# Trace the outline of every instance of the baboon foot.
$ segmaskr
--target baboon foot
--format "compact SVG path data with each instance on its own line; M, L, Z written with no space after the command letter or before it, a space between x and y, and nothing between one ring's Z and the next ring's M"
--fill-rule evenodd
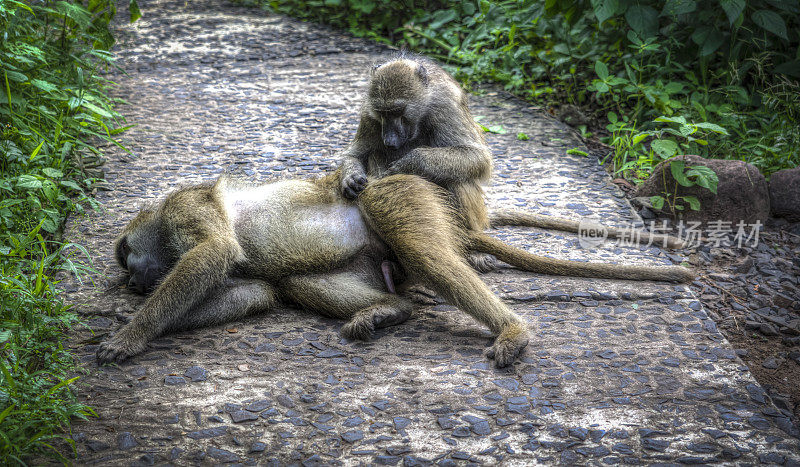
M397 306L378 305L359 313L343 326L341 332L342 336L350 340L369 340L374 333L375 329L399 324L407 320L411 315L412 311L412 307L406 304Z
M412 284L401 291L404 297L418 304L422 305L431 306L439 304L441 300L437 295L436 292L420 284Z
M485 352L486 357L494 360L496 368L502 368L512 364L517 357L521 352L529 343L529 336L527 330L520 324L512 324L507 327L495 340L494 344Z
M145 349L146 342L135 339L126 338L124 331L123 329L115 334L110 336L106 341L102 342L99 346L96 354L99 365L115 362L119 363L130 357L139 353Z
M469 254L467 260L471 267L480 273L487 273L499 269L499 265L498 261L494 256L490 254L473 252Z

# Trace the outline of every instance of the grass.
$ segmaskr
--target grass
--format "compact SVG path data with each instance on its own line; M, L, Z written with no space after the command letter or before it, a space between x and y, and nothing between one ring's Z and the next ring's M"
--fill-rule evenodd
M99 76L99 70L113 66L113 57L109 50L114 40L108 26L117 9L112 0L94 0L87 5L79 0L31 2L0 0L0 98L0 268L0 465L24 464L45 455L67 464L63 444L73 445L69 436L71 421L93 416L93 410L75 399L74 386L79 377L77 365L64 343L80 320L61 297L56 276L60 270L79 276L88 271L89 254L82 246L62 241L63 228L67 217L97 207L90 193L102 179L102 173L93 168L103 161L99 143L116 143L115 136L125 129L107 89L114 84ZM134 2L130 11L138 12Z

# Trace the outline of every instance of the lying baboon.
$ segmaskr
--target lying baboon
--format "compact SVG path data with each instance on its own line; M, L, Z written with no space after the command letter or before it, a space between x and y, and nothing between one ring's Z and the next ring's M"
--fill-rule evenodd
M327 316L348 320L341 332L347 339L367 339L376 328L400 323L409 317L413 305L405 298L387 291L394 285L383 267L388 259L399 264L404 278L424 284L489 328L497 337L487 354L499 368L510 364L529 341L526 324L495 296L463 259L465 249L493 254L513 265L544 273L615 278L685 281L692 278L690 270L680 267L642 267L572 262L541 257L509 246L485 234L464 228L457 212L450 208L444 190L418 176L396 175L373 181L363 190L356 204L339 195L340 171L315 180L287 180L255 186L224 176L214 182L173 191L159 206L141 211L126 227L114 245L117 261L130 275L129 285L141 292L155 289L132 320L100 346L97 352L99 362L120 361L143 350L147 342L163 333L228 322L258 311L267 311L280 301L304 307Z
M486 143L482 129L475 121L469 109L467 95L453 78L435 63L423 57L402 53L397 57L373 68L366 96L361 107L359 124L354 140L341 155L343 175L341 189L346 198L356 198L366 185L367 177L378 178L393 174L409 174L421 176L447 190L450 204L458 211L465 227L471 230L482 231L491 226L510 225L549 228L578 232L578 222L520 212L499 212L488 217L481 185L490 179L492 164L491 153ZM682 241L666 235L641 232L639 240L674 247L682 247ZM469 257L472 266L481 271L487 271L497 267L491 256L474 254ZM609 238L619 238L622 232L616 229L608 229Z

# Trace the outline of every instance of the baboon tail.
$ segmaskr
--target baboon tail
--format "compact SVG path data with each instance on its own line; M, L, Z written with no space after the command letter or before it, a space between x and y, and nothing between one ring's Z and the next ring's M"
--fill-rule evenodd
M532 227L578 233L581 224L577 221L519 211L505 210L489 212L489 219L491 227L506 226L515 226ZM679 249L685 246L684 242L678 238L670 235L649 232L644 230L619 229L612 227L604 227L608 234L608 238L616 239L627 238L640 243L646 243L673 249Z
M554 275L617 279L640 280L654 280L680 282L688 282L693 280L695 276L690 269L679 266L671 266L657 267L624 265L601 263L587 263L550 258L532 254L524 250L509 245L499 240L479 232L469 232L468 248L474 250L495 255L498 259L520 269L532 272Z

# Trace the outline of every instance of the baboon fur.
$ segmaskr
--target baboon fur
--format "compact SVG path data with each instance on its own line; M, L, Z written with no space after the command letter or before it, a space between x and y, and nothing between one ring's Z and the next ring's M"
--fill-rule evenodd
M490 179L493 160L481 127L475 122L468 105L468 96L451 76L431 60L404 52L372 69L368 90L360 110L360 121L354 140L340 155L343 174L341 190L345 197L355 198L366 185L367 177L376 178L394 174L409 174L421 176L447 190L449 202L459 213L464 226L469 230L482 231L490 226L513 225L579 232L579 222L517 211L504 211L488 214L481 185ZM672 236L642 231L634 239L671 248L682 248L683 242ZM495 261L485 255L475 254L468 259L477 270L486 271L496 268ZM631 232L610 227L607 231L609 238L621 238Z
M510 364L529 341L527 326L484 284L464 259L466 249L498 255L503 261L546 273L632 279L691 280L691 271L680 267L655 268L571 262L539 257L507 245L480 232L467 229L459 214L448 202L448 192L418 176L394 175L370 182L355 202L340 196L341 171L313 180L288 180L254 186L223 175L218 181L179 189L158 205L143 210L128 224L114 244L117 262L130 273L130 286L142 292L153 291L132 320L101 344L96 354L100 362L121 361L144 350L147 342L165 333L228 322L256 312L266 312L281 301L347 321L341 333L349 339L368 339L376 328L400 323L410 316L413 304L403 296L390 293L380 267L388 259L399 264L408 281L424 284L489 328L497 337L487 353L499 368Z

